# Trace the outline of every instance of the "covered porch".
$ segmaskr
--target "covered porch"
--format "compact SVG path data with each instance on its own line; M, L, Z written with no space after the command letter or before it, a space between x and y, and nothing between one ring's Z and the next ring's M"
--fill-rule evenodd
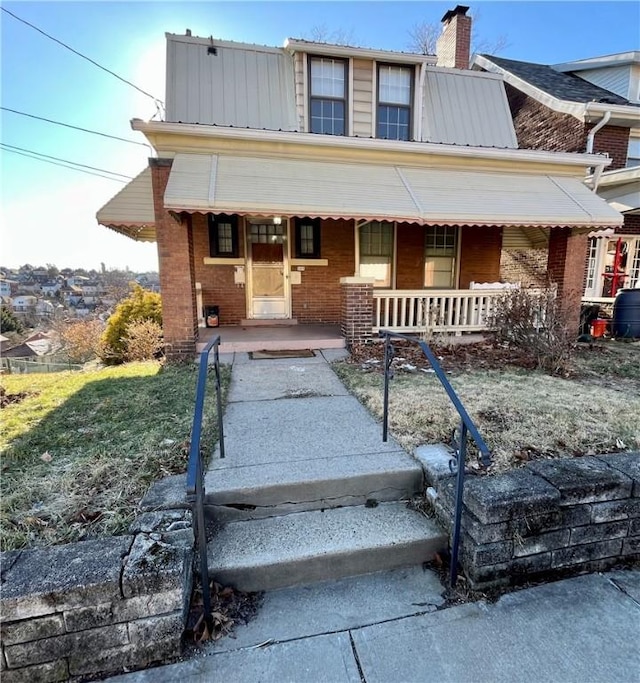
M547 273L578 328L588 231L620 225L622 218L576 176L577 157L566 155L553 163L543 154L526 151L471 150L463 165L460 148L412 146L409 156L393 150L368 150L370 141L348 141L364 148L337 159L303 146L288 142L289 154L266 150L260 158L234 140L225 151L206 153L178 152L171 158L151 159L148 179L152 188L146 200L144 239L153 227L159 251L165 339L169 356L191 355L211 331L204 326L208 308L217 309L224 345L260 343L262 348L321 348L315 344L358 345L374 339L381 328L414 334L429 330L454 334L486 331L496 300L504 294L505 283L500 281L500 254L505 245L532 238L548 245ZM126 211L102 210L98 221L135 237L131 200ZM424 163L426 153L434 155L430 166ZM345 144L317 138L324 145ZM132 203L143 201L139 192Z

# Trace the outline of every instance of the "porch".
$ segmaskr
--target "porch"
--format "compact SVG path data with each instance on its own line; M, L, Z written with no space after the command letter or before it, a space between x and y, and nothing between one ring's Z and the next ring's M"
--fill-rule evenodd
M340 325L317 324L265 325L252 326L248 325L237 325L221 326L217 328L199 328L196 349L200 353L210 339L219 334L221 338L220 353L259 351L341 348L345 348L345 338L341 335Z

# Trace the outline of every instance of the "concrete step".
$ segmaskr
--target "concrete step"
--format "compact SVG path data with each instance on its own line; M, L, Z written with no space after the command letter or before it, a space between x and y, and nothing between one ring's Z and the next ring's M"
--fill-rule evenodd
M434 521L400 503L381 503L376 507L357 506L299 513L259 520L230 522L219 529L208 547L210 577L224 585L232 585L243 591L268 590L329 580L420 564L433 558L435 553L446 546L446 536Z
M219 521L263 518L296 512L364 504L368 499L380 502L407 499L421 491L423 480L422 469L418 462L404 452L396 451L262 464L211 470L206 474L205 480L207 515Z

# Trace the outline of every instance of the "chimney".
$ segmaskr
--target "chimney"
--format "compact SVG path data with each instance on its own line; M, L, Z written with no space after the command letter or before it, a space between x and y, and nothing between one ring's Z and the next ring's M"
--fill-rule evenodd
M469 69L472 18L466 15L470 7L458 5L454 9L447 11L442 18L443 28L436 44L437 66L465 69Z

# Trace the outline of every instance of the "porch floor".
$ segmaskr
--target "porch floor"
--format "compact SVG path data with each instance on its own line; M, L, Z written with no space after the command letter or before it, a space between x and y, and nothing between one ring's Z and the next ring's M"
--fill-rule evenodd
M218 334L221 338L220 353L243 352L265 350L287 350L341 348L345 348L345 340L338 325L309 324L284 325L280 324L271 326L264 325L254 326L221 326L217 328L199 328L196 348L198 352L202 351L209 340Z

